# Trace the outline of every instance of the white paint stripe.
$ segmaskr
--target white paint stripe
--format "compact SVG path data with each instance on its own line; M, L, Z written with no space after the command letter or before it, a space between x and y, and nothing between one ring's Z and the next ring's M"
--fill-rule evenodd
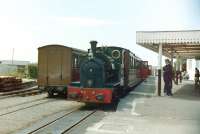
M124 132L116 131L112 130L98 129L88 128L87 131L91 131L98 132L105 134L105 133L116 134L124 134Z
M148 96L152 97L156 95L153 93L147 93L134 91L129 93L129 94L133 94L138 95Z
M98 122L100 123L97 123L92 127L87 128L87 130L90 129L97 130L105 123L101 122Z
M97 123L92 127L87 128L86 130L89 131L99 132L105 134L103 133L117 134L124 134L124 132L113 130L107 130L100 128L107 123L103 122L100 122L98 123ZM128 128L127 130L128 132L130 128ZM111 123L113 124L116 122Z
M146 85L144 86L148 85L155 86L155 84L143 83L140 85Z
M131 114L137 116L141 115L140 114L135 112L136 105L136 101L133 101L132 105Z
M118 130L110 130L100 129L92 128L92 127L87 129L87 131L91 131L106 134L104 133L115 134L124 134L128 133L133 132L134 128L134 127L128 124L127 125L127 129L125 130L120 131Z
M129 125L127 130L126 133L132 133L134 131L134 127Z

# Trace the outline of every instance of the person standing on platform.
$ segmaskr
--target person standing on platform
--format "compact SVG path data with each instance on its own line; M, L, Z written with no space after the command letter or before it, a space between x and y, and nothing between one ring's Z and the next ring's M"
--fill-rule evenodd
M199 83L199 76L200 76L198 68L195 68L195 85L196 87Z
M172 92L172 84L173 74L172 65L170 63L169 59L166 59L165 61L166 65L163 67L163 71L164 83L164 93L168 95L168 96L172 96L173 95Z

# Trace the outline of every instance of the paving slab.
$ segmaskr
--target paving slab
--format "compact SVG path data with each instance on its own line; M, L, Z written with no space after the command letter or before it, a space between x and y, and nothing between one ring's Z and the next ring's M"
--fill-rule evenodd
M145 95L147 96L154 96L156 91L157 80L156 77L152 76L149 76L148 79L145 80L136 87L134 88L132 92L129 93L131 94Z

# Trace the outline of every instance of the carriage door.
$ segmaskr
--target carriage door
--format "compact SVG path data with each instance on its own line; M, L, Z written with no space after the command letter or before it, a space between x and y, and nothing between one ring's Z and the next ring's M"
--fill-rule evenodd
M60 85L61 81L62 73L61 68L62 70L61 65L61 48L59 47L51 47L50 49L49 47L48 56L48 61L47 59L48 63L48 85Z
M128 86L128 82L129 72L129 53L130 52L126 51L124 53L124 85L127 86Z
M71 48L66 48L62 50L62 55L61 60L62 58L61 71L61 85L65 85L70 83L71 81L71 77L72 69L71 71L72 65L72 52Z
M46 86L48 83L47 79L48 75L47 68L47 55L48 53L45 48L40 48L38 52L38 81L37 81L39 86Z
M75 53L73 53L72 58L72 81L80 81L80 72L79 74L80 67L79 62L80 64L80 57L78 56L81 56Z

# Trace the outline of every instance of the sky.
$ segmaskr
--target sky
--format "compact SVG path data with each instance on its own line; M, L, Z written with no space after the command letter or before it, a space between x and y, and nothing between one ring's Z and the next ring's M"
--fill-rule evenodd
M14 60L24 60L33 62L37 62L38 51L37 48L49 44L59 44L86 50L90 47L89 40L97 40L99 46L105 45L110 46L108 45L123 47L128 49L144 60L148 60L150 64L157 65L157 54L136 44L136 31L147 31L151 30L155 31L164 30L181 30L200 29L200 0L0 0L0 60L11 60L13 50L14 48Z

